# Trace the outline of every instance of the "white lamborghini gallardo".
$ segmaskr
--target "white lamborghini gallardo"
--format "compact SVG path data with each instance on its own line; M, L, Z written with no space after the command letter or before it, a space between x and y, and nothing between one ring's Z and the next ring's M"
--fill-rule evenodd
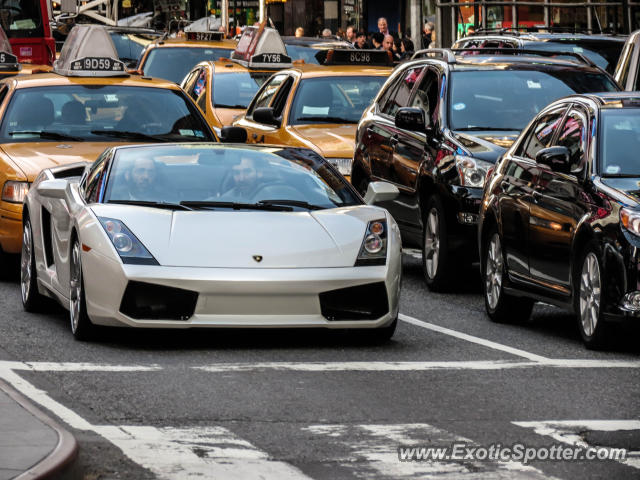
M366 329L363 333L379 340L392 336L397 322L401 271L401 242L398 226L386 210L372 204L392 199L399 193L395 186L385 183L371 183L364 202L350 185L327 161L310 150L299 148L209 144L158 144L111 147L91 165L74 165L44 170L32 185L25 202L21 277L22 301L27 311L36 309L45 295L55 299L69 309L72 333L81 340L95 333L94 325L171 328L208 327L312 327Z

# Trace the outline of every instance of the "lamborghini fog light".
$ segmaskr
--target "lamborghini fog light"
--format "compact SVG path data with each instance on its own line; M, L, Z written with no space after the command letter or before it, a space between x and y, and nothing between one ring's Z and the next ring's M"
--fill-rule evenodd
M623 298L621 302L622 308L629 311L635 311L640 312L640 291L636 291L634 292L630 292L626 294Z

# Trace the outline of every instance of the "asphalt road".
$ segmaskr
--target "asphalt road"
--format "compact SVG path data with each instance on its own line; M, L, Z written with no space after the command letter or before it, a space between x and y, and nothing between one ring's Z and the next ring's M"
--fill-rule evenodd
M610 352L590 352L583 347L572 315L544 305L537 306L530 322L512 325L493 324L485 317L477 271L461 274L455 293L433 294L424 288L419 257L405 254L401 317L395 337L385 345L370 345L338 332L298 331L152 331L116 329L104 331L100 339L89 344L73 341L65 312L54 305L46 314L23 313L17 279L0 281L0 375L68 427L81 445L76 469L84 479L210 478L321 479L388 478L502 479L535 478L640 478L640 328L619 329L620 342ZM627 460L533 461L529 463L475 459L399 462L398 446L447 446L460 441L472 448L521 444L528 448L559 446L623 447L630 451Z

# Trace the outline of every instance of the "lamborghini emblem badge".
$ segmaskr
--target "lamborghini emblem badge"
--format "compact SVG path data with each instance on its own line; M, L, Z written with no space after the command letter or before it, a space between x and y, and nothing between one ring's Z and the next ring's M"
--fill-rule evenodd
M258 262L258 263L262 261L263 257L260 255L253 255L253 259L257 262Z

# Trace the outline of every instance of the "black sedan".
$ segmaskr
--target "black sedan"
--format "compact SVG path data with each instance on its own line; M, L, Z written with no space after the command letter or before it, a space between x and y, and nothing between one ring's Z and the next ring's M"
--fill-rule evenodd
M569 96L553 103L541 111L502 158L488 178L480 211L479 239L485 303L489 317L496 321L520 321L529 317L534 301L542 301L575 310L580 332L587 348L603 347L607 342L613 322L637 317L640 312L640 163L640 94L628 92Z

